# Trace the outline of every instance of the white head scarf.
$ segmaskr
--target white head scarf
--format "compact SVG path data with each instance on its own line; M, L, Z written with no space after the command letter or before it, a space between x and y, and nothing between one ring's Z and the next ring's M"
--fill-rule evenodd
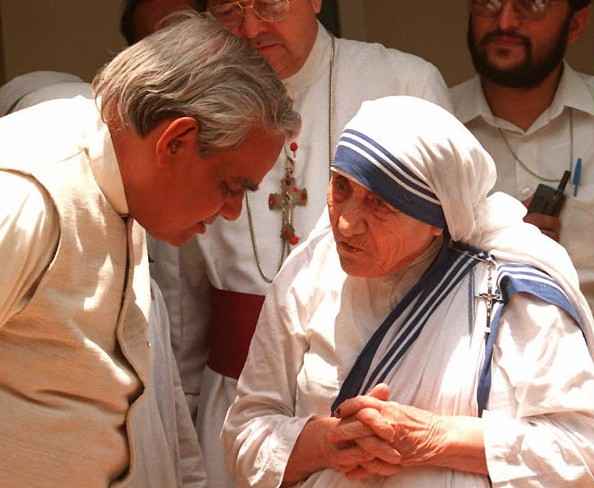
M37 71L18 76L0 87L0 117L12 112L21 100L39 90L54 85L63 84L83 84L83 80L75 75L66 73L51 71ZM45 99L54 98L58 97L45 97ZM29 105L35 104L31 102Z
M411 97L389 97L364 103L353 119L347 124L338 144L333 168L348 175L398 209L417 219L438 227L447 229L452 239L489 252L497 258L517 263L532 265L546 272L558 282L573 302L579 315L590 349L594 354L594 338L592 314L579 286L577 273L565 249L544 235L535 227L522 221L527 209L522 204L507 194L499 193L487 196L496 181L496 170L492 158L465 126L446 110L425 100Z

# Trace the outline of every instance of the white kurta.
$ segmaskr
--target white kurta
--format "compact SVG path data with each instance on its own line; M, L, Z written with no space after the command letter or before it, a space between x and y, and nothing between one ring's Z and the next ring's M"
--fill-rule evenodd
M456 116L468 127L494 159L497 167L498 179L493 191L503 191L523 201L531 196L542 181L530 174L516 162L497 129L502 128L515 154L534 172L546 178L559 179L565 170L570 170L571 136L569 113L573 113L573 125L574 165L577 158L582 158L581 183L576 197L570 183L565 192L567 199L561 214L561 227L560 242L567 250L579 274L581 288L591 307L594 311L594 214L594 146L592 142L594 131L594 78L575 71L566 63L563 74L553 102L526 131L493 115L483 93L479 78L475 77L453 88L451 92ZM544 183L556 187L558 183Z
M359 353L394 305L418 279L428 264L419 263L397 276L369 280L348 277L340 267L331 230L294 252L269 291L238 387L238 397L229 412L224 435L229 460L236 468L238 488L278 488L294 443L310 415L328 416L333 402ZM539 300L524 296L513 298L503 316L494 353L491 395L484 416L486 457L490 476L494 487L593 487L594 449L594 365L580 330L564 312ZM486 290L487 271L480 263L446 300L444 316L425 327L389 380L393 400L445 415L477 416L476 387L484 352L485 305L477 300L470 315L468 298ZM331 470L319 471L297 486L310 488L357 487L474 488L490 486L485 477L445 469L409 468L394 477L357 482L347 480L341 473Z
M252 249L246 206L237 222L218 221L209 227L207 234L187 244L180 253L172 256L166 246L159 243L151 253L156 262L154 275L163 289L172 320L173 343L186 393L194 396L200 393L197 427L206 462L210 488L234 486L224 467L220 431L227 409L235 395L236 380L219 375L207 368L202 372L208 353L205 339L209 322L208 283L219 289L264 296L269 285L259 274ZM298 186L308 188L308 206L295 208L294 224L297 235L304 240L315 225L324 207L329 173L329 157L344 126L356 112L363 101L390 95L409 95L421 97L450 108L447 91L441 76L435 67L417 57L375 44L336 39L333 82L330 90L331 41L329 34L320 25L317 39L306 63L298 73L285 82L295 101L295 109L302 114L303 126L297 141L299 146L295 174ZM261 183L259 192L248 196L254 223L255 244L264 273L271 278L276 274L281 253L281 218L279 212L271 212L268 207L268 194L280 191L280 181L284 174L284 151L277 164ZM329 139L329 97L331 89L333 102L333 138ZM171 272L179 272L179 281L167 286Z
M58 473L42 472L44 486L55 486L63 476L65 461L71 459L71 450L82 453L90 459L97 458L126 467L131 457L142 472L159 474L158 479L176 480L175 487L197 488L206 486L205 476L201 470L201 454L181 385L170 342L169 323L164 301L155 282L151 286L151 301L148 319L148 334L150 342L150 383L144 396L133 405L136 410L143 409L151 414L141 418L135 417L129 426L129 438L144 438L142 445L130 445L122 457L114 448L107 457L105 452L95 452L96 447L92 437L80 435L80 445L64 445L64 452L51 452L52 457L65 457ZM0 328L26 308L54 255L60 238L60 223L51 198L31 178L0 170L0 193L3 203L0 209L0 256L4 264L0 270ZM80 137L81 147L88 143L98 153L90 162L98 186L115 210L121 214L127 213L128 209L120 174L110 141L104 139L107 132L94 109L95 101L79 101L75 103L49 102L39 114L47 117L47 125L55 121L57 112L73 124L72 137ZM9 474L14 467L5 459L0 464L0 478ZM106 391L105 404L112 402L114 391ZM154 459L157 452L168 452L167 459ZM118 379L124 373L114 368L113 376ZM81 93L86 97L90 86L84 85ZM91 341L87 341L89 352L97 347ZM5 134L11 119L5 118ZM87 374L87 381L91 382L96 378ZM149 486L150 481L145 479L141 486ZM88 128L101 128L95 133ZM89 117L95 111L95 119ZM107 364L111 358L102 361ZM22 137L22 132L14 135Z

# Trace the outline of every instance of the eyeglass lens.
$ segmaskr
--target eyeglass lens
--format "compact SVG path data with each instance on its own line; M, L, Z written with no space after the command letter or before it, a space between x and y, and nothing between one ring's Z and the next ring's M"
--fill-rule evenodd
M550 0L507 0L512 2L517 13L524 18L531 19L537 19L542 17L546 12L550 3ZM474 14L482 16L497 16L501 11L506 0L471 0L471 7Z
M235 0L233 1L225 1L213 3L209 9L214 16L225 25L230 25L235 26L241 24L246 10L252 8L257 17L264 21L271 22L277 22L283 20L287 15L289 8L289 0Z

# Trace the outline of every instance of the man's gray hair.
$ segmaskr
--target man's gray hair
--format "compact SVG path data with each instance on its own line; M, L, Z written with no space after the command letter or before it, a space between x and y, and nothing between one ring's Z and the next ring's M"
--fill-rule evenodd
M279 131L289 139L296 136L300 128L300 116L293 109L293 103L273 70L262 57L243 40L232 35L210 17L188 10L170 17L164 28L123 51L102 69L92 82L95 93L100 99L103 120L117 122L133 129L141 136L145 136L162 120L173 117L190 116L199 122L199 137L201 154L235 147L243 142L250 130L256 126Z

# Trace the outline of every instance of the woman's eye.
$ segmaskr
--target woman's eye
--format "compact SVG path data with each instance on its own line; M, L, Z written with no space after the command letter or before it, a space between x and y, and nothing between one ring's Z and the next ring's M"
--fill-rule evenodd
M390 207L380 198L376 196L372 195L368 198L368 203L372 210L377 211L381 213L383 213L391 211Z
M334 186L337 191L341 193L345 193L349 190L348 184L346 178L342 177L336 177L335 179Z

